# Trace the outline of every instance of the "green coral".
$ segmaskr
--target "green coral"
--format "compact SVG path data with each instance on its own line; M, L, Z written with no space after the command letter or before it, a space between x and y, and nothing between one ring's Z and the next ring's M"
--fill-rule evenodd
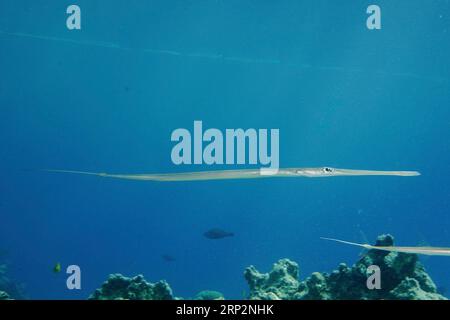
M4 291L0 291L0 300L8 300L10 299L9 295L5 292Z
M273 265L273 269L270 273L266 274L259 273L253 265L249 267L244 271L244 276L250 287L250 299L271 300L282 300L289 299L296 291L298 287L298 279L299 269L298 264L288 259L283 259Z
M272 271L268 274L260 273L252 265L245 270L244 275L250 287L250 299L277 300L277 299L332 300L349 299L354 300L358 299L367 300L392 299L406 300L442 300L447 299L438 293L435 284L426 272L417 255L377 250L369 250L356 264L351 267L341 263L337 269L330 273L323 273L315 272L303 281L298 280L298 264L287 259L283 259L274 264ZM378 290L371 290L367 288L366 283L369 274L368 267L372 265L379 266L382 276L382 287ZM382 235L377 238L376 246L392 246L394 242L392 235Z
M0 299L6 299L4 298L7 294L8 299L25 299L24 288L23 284L18 283L10 278L8 274L8 264L0 264Z
M91 300L173 300L172 290L166 281L162 280L155 283L148 283L141 274L132 278L125 277L120 274L111 274L105 283L88 298Z
M195 300L225 300L224 295L221 293L217 291L209 290L203 290L196 295Z
M444 300L443 297L432 292L428 292L423 289L422 288L418 280L412 278L406 277L396 288L391 291L391 294L397 298L395 299L404 300Z

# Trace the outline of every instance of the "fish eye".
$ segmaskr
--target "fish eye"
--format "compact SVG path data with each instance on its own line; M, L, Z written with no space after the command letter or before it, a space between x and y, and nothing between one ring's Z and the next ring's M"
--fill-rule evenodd
M334 170L332 168L328 167L324 167L323 170L325 173L332 173Z

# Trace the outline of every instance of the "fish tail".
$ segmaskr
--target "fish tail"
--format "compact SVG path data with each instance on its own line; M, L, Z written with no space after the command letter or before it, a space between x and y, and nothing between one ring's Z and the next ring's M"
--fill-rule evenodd
M363 244L351 242L338 239L322 237L319 238L321 239L331 241L332 241L345 244L361 247L368 249L372 248L371 247L371 246L367 244Z
M108 176L108 174L104 173L87 172L83 171L67 170L49 169L44 169L40 171L55 173L59 173L78 174L86 175L103 176Z

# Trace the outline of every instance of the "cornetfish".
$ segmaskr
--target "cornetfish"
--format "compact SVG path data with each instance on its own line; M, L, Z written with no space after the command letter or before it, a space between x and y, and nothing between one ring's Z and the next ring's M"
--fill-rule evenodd
M415 254L425 255L444 256L450 256L450 248L440 247L413 247L391 246L375 246L367 244L363 244L346 241L337 239L320 237L322 239L332 241L355 246L362 247L369 250L371 249L378 250L393 252L397 252Z
M66 170L44 170L48 172L63 173L80 174L97 176L111 178L131 180L154 181L160 181L164 182L175 181L197 181L214 180L237 179L272 178L283 177L308 177L312 178L319 177L354 176L417 176L421 174L416 171L390 171L362 170L342 169L327 167L319 167L315 168L284 168L276 170L264 169L221 170L177 173L165 174L167 173L143 174L119 174L99 173L78 171Z

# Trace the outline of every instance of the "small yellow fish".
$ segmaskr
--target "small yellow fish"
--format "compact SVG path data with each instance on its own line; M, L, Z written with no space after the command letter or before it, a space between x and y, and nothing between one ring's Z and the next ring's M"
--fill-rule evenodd
M60 273L62 268L60 263L58 261L53 268L53 272L56 273Z

